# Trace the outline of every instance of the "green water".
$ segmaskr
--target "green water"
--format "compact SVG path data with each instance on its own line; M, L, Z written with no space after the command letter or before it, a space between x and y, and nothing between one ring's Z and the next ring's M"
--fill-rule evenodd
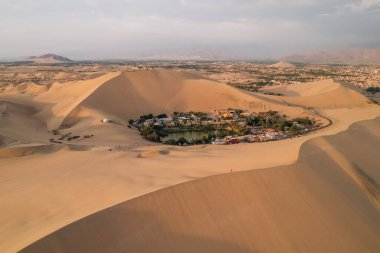
M204 130L200 131L192 130L187 130L185 131L181 131L169 133L169 135L165 137L162 137L161 140L163 142L167 141L171 139L177 141L182 137L191 142L191 141L201 139L208 136L208 134L216 134L217 132L216 130L212 130L208 131Z

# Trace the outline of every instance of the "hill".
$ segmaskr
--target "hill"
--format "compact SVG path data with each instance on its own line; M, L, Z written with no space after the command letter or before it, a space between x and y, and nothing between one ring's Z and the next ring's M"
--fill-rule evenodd
M66 63L71 63L73 62L71 59L61 56L54 54L44 54L46 55L37 56L33 56L26 59L26 61L31 61L35 63L47 64Z
M293 69L297 67L295 65L285 61L281 61L275 64L270 65L270 67L284 69L290 68Z
M332 136L315 138L302 145L297 163L287 166L214 176L171 187L125 202L89 216L65 227L30 245L21 251L26 253L43 252L214 252L378 252L380 248L380 216L378 210L380 202L380 189L377 183L380 178L377 167L379 162L380 136L380 118L355 124L348 130ZM360 145L360 150L354 151L350 145Z

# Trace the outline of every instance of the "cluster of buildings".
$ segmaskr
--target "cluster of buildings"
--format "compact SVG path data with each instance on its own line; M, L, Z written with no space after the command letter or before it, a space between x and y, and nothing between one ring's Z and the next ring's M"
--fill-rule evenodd
M200 117L197 116L192 113L183 113L179 114L162 114L157 116L149 115L144 115L140 117L141 118L130 122L131 125L138 128L145 127L150 127L155 126L168 128L177 127L182 127L187 126L187 127L200 125L204 125L206 121L202 121Z
M287 138L288 136L285 132L281 131L276 131L270 128L266 129L256 129L252 128L251 130L251 134L240 136L227 136L223 138L218 138L211 142L211 144L218 145L238 144L239 143L247 143L262 142L279 140Z
M141 119L130 121L130 125L138 128L145 127L157 126L167 128L176 128L174 127L194 129L193 128L208 126L216 129L220 128L225 127L231 124L237 124L241 126L246 126L246 121L245 117L252 116L256 114L244 112L242 110L234 109L228 109L226 110L214 110L213 114L209 114L198 112L184 112L169 114L163 114L155 116L151 115L144 115L139 118Z

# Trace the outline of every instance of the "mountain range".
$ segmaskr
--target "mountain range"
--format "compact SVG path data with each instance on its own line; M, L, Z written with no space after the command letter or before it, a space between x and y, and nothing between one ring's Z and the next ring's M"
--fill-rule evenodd
M310 53L293 55L289 56L283 58L283 60L295 63L338 63L361 64L380 64L380 49L365 49L363 50L350 50L344 51L322 52L324 51L318 52L314 52Z

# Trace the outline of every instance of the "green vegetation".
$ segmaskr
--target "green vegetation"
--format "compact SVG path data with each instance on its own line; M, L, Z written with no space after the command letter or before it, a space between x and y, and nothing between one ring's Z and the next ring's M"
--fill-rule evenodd
M160 142L161 141L161 137L164 137L168 135L167 131L161 126L158 126L154 125L152 126L144 126L140 128L139 129L140 133L145 139L156 142Z
M270 128L279 131L289 131L292 133L300 133L302 129L313 128L316 123L307 117L305 118L296 118L292 120L287 120L285 115L281 115L276 111L269 111L265 113L261 113L258 115L254 115L246 118L246 122L247 126L266 128Z

